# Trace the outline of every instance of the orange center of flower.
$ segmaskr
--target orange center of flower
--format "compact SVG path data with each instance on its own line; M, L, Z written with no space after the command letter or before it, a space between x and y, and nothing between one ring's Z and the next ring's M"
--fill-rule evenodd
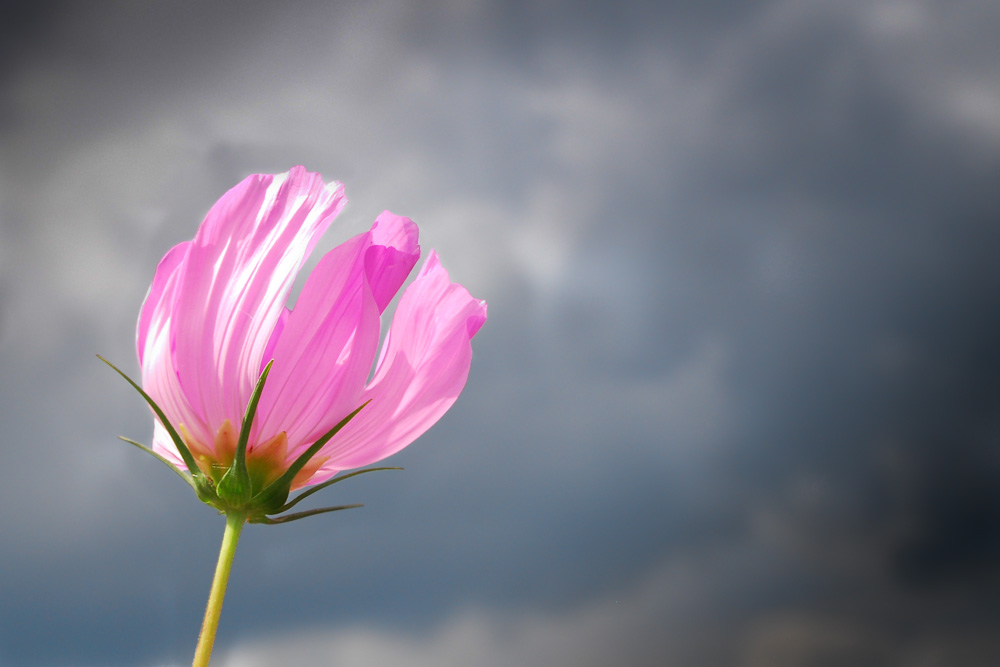
M180 433L185 443L191 452L200 470L217 484L232 465L235 457L238 443L238 432L227 418L217 431L214 446L209 447L192 436L183 424L180 424ZM287 459L288 441L286 433L284 431L265 441L247 444L246 464L254 493L266 487L287 471L291 464ZM327 461L329 457L315 456L296 474L291 485L291 491L304 486L316 471Z

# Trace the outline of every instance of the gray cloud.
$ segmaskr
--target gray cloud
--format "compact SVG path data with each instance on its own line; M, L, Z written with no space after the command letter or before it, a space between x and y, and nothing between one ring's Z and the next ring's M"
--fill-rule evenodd
M320 251L360 230L384 207L413 217L456 279L490 302L491 319L479 337L470 385L453 411L421 441L392 460L407 471L367 476L327 491L329 502L367 502L362 511L291 526L245 532L218 641L225 665L273 664L334 653L350 665L392 661L403 652L440 664L575 664L632 649L635 664L976 664L1000 654L992 638L998 549L997 440L997 213L997 10L977 3L772 3L447 3L277 7L250 3L179 8L170 3L46 5L23 15L0 81L0 355L9 379L2 389L4 507L1 550L0 659L5 665L183 663L196 633L222 524L163 469L113 439L117 432L144 439L151 429L141 402L91 355L99 351L134 372L131 332L155 263L171 244L190 237L210 203L246 174L303 164L346 183L351 203Z

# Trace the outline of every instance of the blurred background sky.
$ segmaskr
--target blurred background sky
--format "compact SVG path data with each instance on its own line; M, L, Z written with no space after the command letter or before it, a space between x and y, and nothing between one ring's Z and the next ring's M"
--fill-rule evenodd
M102 353L135 377L134 323L157 261L171 245L191 237L211 204L244 176L302 165L345 183L350 203L311 259L361 230L384 208L411 217L457 281L491 304L464 395L437 426L390 462L407 470L357 478L321 493L317 505L364 502L365 508L276 527L249 526L240 543L213 661L221 667L336 664L343 666L975 666L1000 664L1000 261L1000 5L990 0L678 2L34 2L5 3L0 20L0 590L0 665L184 665L193 651L224 522L157 462L115 439L119 433L149 442L153 423L140 398L93 356Z

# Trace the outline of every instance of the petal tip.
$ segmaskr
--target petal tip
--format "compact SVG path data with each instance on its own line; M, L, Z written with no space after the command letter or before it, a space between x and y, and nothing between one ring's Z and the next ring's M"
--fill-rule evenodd
M419 243L419 228L410 218L397 215L385 209L376 219L371 229L372 239L374 244L394 247L399 250L419 257L420 250Z
M487 302L484 300L478 300L477 303L479 310L467 319L467 327L469 338L472 339L476 335L487 320Z

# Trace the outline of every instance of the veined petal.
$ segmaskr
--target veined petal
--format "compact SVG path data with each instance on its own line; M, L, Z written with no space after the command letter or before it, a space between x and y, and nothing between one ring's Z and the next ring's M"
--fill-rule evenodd
M214 442L214 429L188 401L182 390L171 352L171 333L168 326L157 331L155 336L147 336L146 355L142 370L142 384L145 390L158 405L172 425L178 430L182 425L199 442ZM174 457L180 459L172 441L158 420L154 418L155 427L161 431L163 448L175 452ZM182 461L178 467L186 469ZM154 448L154 451L163 452Z
M151 285L144 300L137 325L136 338L137 354L140 366L142 366L146 350L146 345L152 329L152 337L168 325L170 313L178 278L178 269L183 265L190 242L181 242L166 253L158 265Z
M361 397L361 402L372 400L319 454L330 458L308 482L314 484L328 479L340 470L365 466L389 456L412 442L434 424L456 400L466 382L472 357L471 340L486 320L486 303L473 298L464 287L450 281L436 254L432 252L417 278L406 290L401 298L388 335L382 360L372 381Z
M380 327L379 315L398 290L419 256L416 226L407 219L385 213L378 218L370 231L354 238L332 250L322 259L309 277L274 347L274 363L259 404L260 437L267 438L282 430L287 432L289 443L288 456L292 460L357 406L377 350Z
M398 216L388 211L384 211L377 218L370 232L372 246L367 252L365 260L367 272L379 313L383 313L412 270L420 256L420 248L418 244L418 227L408 218Z
M171 249L159 263L151 286L143 305L137 325L136 343L142 378L142 384L147 392L161 408L174 425L184 424L192 433L201 438L210 438L210 431L201 416L194 412L184 396L173 362L172 353L172 326L173 308L179 284L182 278L190 242L184 242ZM172 451L171 457L182 470L186 467L176 451L172 441L158 421L154 420L160 436L154 443L154 450L163 455ZM160 448L156 450L156 442L160 443Z
M307 280L274 348L274 362L258 406L259 427L255 439L268 438L283 430L287 432L292 453L296 453L321 422L338 402L356 400L362 389L378 342L379 326L378 312L370 291L364 284L363 256L370 235L362 234L335 248L322 258Z
M454 402L466 383L471 357L471 339L486 320L486 302L474 300L462 286L452 283L433 252L415 281L403 294L382 349L373 380L365 386L378 346L380 319L419 258L418 232L411 220L384 211L368 231L329 252L306 282L293 311L285 303L298 269L346 201L340 183L323 184L322 178L297 167L284 175L252 175L224 195L210 210L193 240L171 249L159 265L137 323L136 342L144 389L181 435L197 466L194 483L210 478L198 497L224 511L250 512L242 495L213 495L210 486L231 479L235 465L244 466L243 443L247 444L245 466L262 494L254 511L272 508L272 500L289 490L329 479L341 469L364 466L400 450L428 429ZM155 421L153 451L179 467L185 465L162 423ZM239 423L252 424L250 433L236 431ZM301 453L313 447L307 464ZM245 423L244 410L255 418ZM279 489L269 493L268 480ZM260 375L267 365L268 382Z
M260 369L258 370L258 374L263 373L265 367L274 357L274 350L287 322L291 312L290 308L285 307L282 310L276 322L261 359Z
M169 434L159 421L154 419L154 430L152 442L152 450L166 458L181 470L187 470L187 467L183 460L180 456Z
M252 175L228 192L212 207L187 251L179 283L170 306L170 343L173 363L184 397L191 408L211 432L227 419L239 423L260 371L263 354L284 309L284 304L298 269L346 200L340 183L325 184L320 176L296 167L284 175Z

